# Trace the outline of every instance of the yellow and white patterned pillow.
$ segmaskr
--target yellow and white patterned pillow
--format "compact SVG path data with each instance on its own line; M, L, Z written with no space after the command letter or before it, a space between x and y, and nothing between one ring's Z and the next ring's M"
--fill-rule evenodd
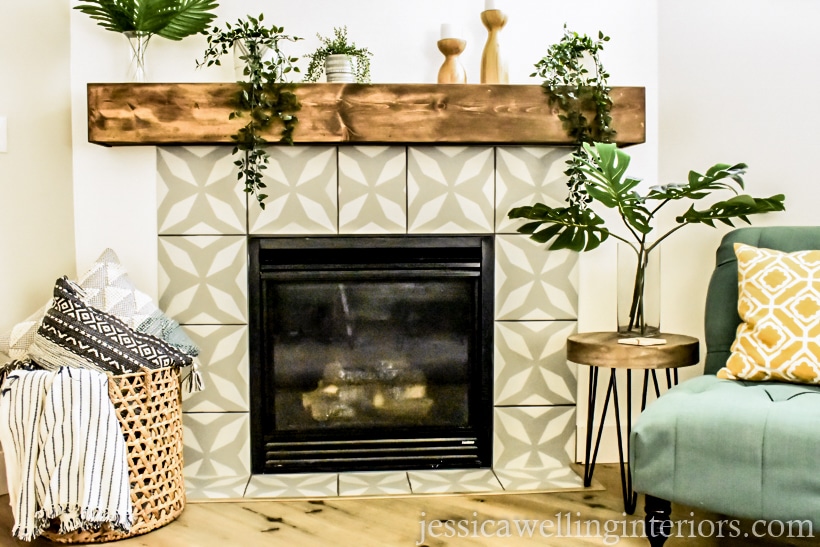
M717 374L718 378L753 380L757 381L772 380L799 383L820 384L820 251L812 250L789 253L736 243L734 247L738 262L739 295L738 300L738 311L741 321L726 364Z

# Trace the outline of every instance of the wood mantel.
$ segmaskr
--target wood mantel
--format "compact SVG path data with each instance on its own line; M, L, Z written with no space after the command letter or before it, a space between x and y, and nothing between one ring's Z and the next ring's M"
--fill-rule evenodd
M301 144L392 144L517 144L570 145L555 108L550 107L542 87L538 85L459 84L295 84L295 92L302 104L293 142ZM232 144L230 137L245 122L241 119L229 120L240 86L235 83L120 83L114 84L88 84L88 142L110 146L141 145ZM614 87L611 92L613 125L618 143L625 145L645 142L645 89L641 87ZM271 142L278 141L280 128L276 125L266 137Z

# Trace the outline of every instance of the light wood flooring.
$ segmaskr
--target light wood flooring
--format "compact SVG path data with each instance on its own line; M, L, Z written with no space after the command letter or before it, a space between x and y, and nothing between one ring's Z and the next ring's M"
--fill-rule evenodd
M124 547L146 546L157 547L255 547L259 546L334 547L492 546L497 547L541 545L567 547L594 545L648 546L646 538L624 537L621 521L642 521L643 499L634 516L624 517L617 465L598 464L595 473L596 486L582 491L532 494L454 495L329 500L206 502L189 503L180 517L169 525L144 535L108 544ZM674 537L667 540L666 546L752 546L820 545L820 530L817 539L811 540L782 540L746 537L731 539ZM42 546L54 544L43 538L29 544L15 540L10 536L13 520L7 496L0 496L0 546ZM703 535L710 535L711 523L722 518L717 516L673 506L673 519L693 521L695 536L700 525ZM544 537L536 527L531 537L517 530L526 520L544 524ZM620 527L607 538L602 537L606 525ZM741 533L751 532L751 522L740 522ZM681 523L682 536L688 536L693 525ZM630 535L632 525L628 523L626 536ZM601 534L595 534L595 526L600 526ZM563 524L559 537L558 520Z

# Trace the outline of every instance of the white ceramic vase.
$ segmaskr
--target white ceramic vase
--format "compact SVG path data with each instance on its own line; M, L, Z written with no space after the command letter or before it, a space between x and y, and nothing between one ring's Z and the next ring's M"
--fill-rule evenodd
M350 56L342 54L334 54L326 56L325 63L325 74L327 83L355 83L355 76L353 62Z

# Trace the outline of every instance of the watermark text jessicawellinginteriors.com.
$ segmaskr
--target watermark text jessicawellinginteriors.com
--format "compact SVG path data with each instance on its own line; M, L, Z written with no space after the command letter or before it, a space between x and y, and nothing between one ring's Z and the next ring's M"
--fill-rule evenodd
M582 518L581 513L559 512L546 519L520 519L514 518L496 519L482 518L476 511L469 518L457 519L432 519L423 511L419 523L419 537L415 545L422 546L431 540L455 538L595 538L600 538L605 545L615 545L625 538L644 538L648 535L647 525L642 517L628 517L625 513L622 519L609 519L603 520ZM751 523L743 523L736 519L723 519L717 520L688 518L669 521L662 532L668 537L694 538L815 538L812 522L807 520L758 520ZM653 531L652 535L659 535L659 528Z

